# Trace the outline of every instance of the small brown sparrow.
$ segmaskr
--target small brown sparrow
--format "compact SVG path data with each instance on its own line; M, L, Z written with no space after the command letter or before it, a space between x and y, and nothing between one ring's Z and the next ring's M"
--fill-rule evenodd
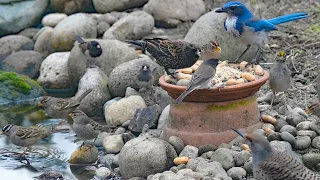
M314 115L318 116L320 119L320 103L317 103L310 105L308 108L306 113L308 114L312 113Z

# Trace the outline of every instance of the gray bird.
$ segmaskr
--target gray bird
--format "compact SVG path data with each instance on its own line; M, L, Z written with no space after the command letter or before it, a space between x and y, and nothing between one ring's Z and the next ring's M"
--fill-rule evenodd
M202 89L211 88L211 81L212 81L214 77L216 72L216 68L218 64L219 60L217 59L208 59L203 62L194 73L192 76L191 80L188 85L186 89L175 101L176 104L180 104L187 95L193 91L197 89Z
M153 68L147 64L143 64L139 70L137 77L138 80L137 83L139 87L139 88L143 89L141 88L145 88L147 89L152 88L154 80L154 78L152 74L152 73L154 69L155 68Z
M296 159L287 153L278 151L272 148L268 140L263 135L257 134L245 134L236 129L232 129L245 139L246 144L248 145L250 149L252 154L253 166L253 175L256 180L320 180L320 176L316 174L307 168L301 163Z
M270 69L269 86L271 89L273 93L273 97L271 102L271 106L272 108L273 101L276 95L276 92L285 92L291 85L291 71L287 66L285 62L286 60L286 55L284 51L280 51L277 55L276 61L277 61L274 66Z
M81 146L84 145L86 140L96 139L99 134L101 131L106 132L110 132L116 127L113 127L105 125L101 125L93 120L89 117L82 111L78 110L76 110L69 114L69 116L73 119L73 123L72 128L76 135L84 141Z
M40 102L39 106L43 107L46 112L50 117L55 118L62 119L66 119L68 118L68 114L75 110L80 104L83 99L90 93L91 93L92 89L89 89L87 90L77 98L76 97L68 98L59 98L47 96L44 96L40 101Z

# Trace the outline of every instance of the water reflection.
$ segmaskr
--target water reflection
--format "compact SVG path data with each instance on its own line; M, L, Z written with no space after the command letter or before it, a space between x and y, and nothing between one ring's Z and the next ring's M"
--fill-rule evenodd
M57 132L37 142L32 148L31 153L27 153L27 157L31 163L31 165L27 165L19 161L20 158L15 154L8 152L23 152L24 148L18 147L10 143L6 136L0 135L0 169L1 179L7 179L12 178L22 180L33 179L41 174L45 171L50 170L56 170L62 174L64 178L70 180L77 179L71 172L67 160L75 149L79 146L80 142L75 143L76 137L67 133ZM4 113L0 114L0 124L1 128L5 125L10 123L23 126L29 126L38 125L49 126L55 124L57 124L61 121L57 119L51 119L45 116L43 110L38 108L33 108L27 107L29 111L12 112L5 114Z

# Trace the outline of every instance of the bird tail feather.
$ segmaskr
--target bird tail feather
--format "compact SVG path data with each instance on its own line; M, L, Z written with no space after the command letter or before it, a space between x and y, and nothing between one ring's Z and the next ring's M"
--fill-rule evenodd
M191 93L194 89L189 90L188 88L181 94L180 95L175 101L175 104L180 104L187 95Z
M138 47L139 47L140 50L141 48L144 53L146 46L146 42L142 41L141 41L128 40L124 41L130 44L132 44Z
M86 42L79 36L76 36L75 39L78 43L82 44Z
M92 92L92 89L89 89L87 90L79 96L79 98L78 99L80 103L88 94Z
M281 16L270 19L268 21L273 24L276 25L292 21L308 17L308 14L303 12L299 13L295 13Z

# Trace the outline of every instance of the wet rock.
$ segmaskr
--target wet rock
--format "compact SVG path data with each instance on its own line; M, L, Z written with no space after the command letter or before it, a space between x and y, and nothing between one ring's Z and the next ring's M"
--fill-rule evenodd
M176 150L177 154L180 154L182 150L183 150L185 146L183 140L180 138L176 136L171 136L170 138L169 136L168 142L172 145L175 150Z
M244 164L243 168L247 171L246 172L250 174L253 173L253 169L252 158L251 156Z
M314 139L317 135L314 131L308 130L299 130L297 133L298 136L308 136L312 139Z
M47 171L41 174L37 179L40 180L64 180L63 176L58 172L53 170L49 171Z
M305 153L302 157L303 164L310 169L314 171L319 171L320 169L320 154L318 153L307 153L306 155Z
M308 136L297 136L296 139L294 146L295 149L302 150L307 149L311 144L311 138Z
M136 7L139 7L145 4L149 0L130 0L132 1L123 0L115 1L117 2L110 0L93 0L93 3L95 8L99 13L103 13L115 11L122 11Z
M0 20L0 37L8 34L12 34L17 33L22 30L28 27L34 26L38 24L49 3L49 0L32 0L30 1L24 1L14 2L6 4L1 4L0 7L0 13L1 11Z
M320 136L315 137L312 141L312 147L317 148L315 149L320 149Z
M55 11L64 13L69 15L74 13L81 12L93 12L94 10L93 5L91 0L50 0L50 4L51 6Z
M193 43L199 46L203 46L211 41L216 41L221 42L220 47L225 51L221 55L221 59L233 60L239 56L247 47L239 40L241 39L234 38L232 34L224 30L224 22L228 14L222 13L216 13L212 11L205 14L198 19L193 25L186 35L184 40L190 43ZM244 55L240 60L247 60L253 57L257 49L255 48L250 48ZM235 43L238 46L234 46ZM222 43L227 42L229 43Z
M129 130L137 132L142 132L142 129L145 124L149 124L147 125L151 128L156 128L157 126L157 122L161 112L161 108L159 105L155 104L156 105L149 106L141 109L137 109L133 117L130 122L129 129Z
M280 135L283 140L290 143L291 145L295 145L295 139L293 135L287 132L281 132Z
M193 158L199 157L198 156L198 151L199 151L197 147L189 145L188 145L186 146L185 146L179 155L179 157L188 157L192 159Z
M227 172L228 176L229 176L234 180L242 180L246 175L246 170L240 167L234 167L230 168Z
M111 99L111 94L110 96L108 85L107 87L108 82L108 78L107 77L101 69L97 68L88 68L87 71L80 80L79 83L77 95L89 89L93 89L93 90L88 96L83 99L79 107L79 109L83 111L90 117L96 117L100 118L104 117L104 113L103 107L105 102Z
M79 13L68 16L64 19L58 23L58 24L54 29L51 40L52 42L53 47L58 51L68 51L72 49L75 39L73 38L77 35L78 36L89 38L96 38L97 36L97 29L96 25L97 23L95 19L91 16L87 14Z
M114 125L120 125L128 120L132 119L137 109L145 108L146 106L144 100L139 96L130 96L121 99L118 101L111 104L105 108L105 117L107 124Z
M3 61L2 68L5 71L10 71L17 72L17 73L25 75L31 78L37 78L39 75L40 66L44 58L43 57L40 53L33 51L21 51L14 53L9 56Z
M153 17L157 20L170 20L172 19L185 21L192 20L197 20L205 11L205 5L203 1L201 0L196 0L188 2L187 1L171 0L149 0L147 4L144 6L143 10L153 15Z
M44 27L40 30L42 31L39 35L36 41L34 46L34 50L40 53L45 57L46 57L56 51L54 47L52 46L51 39L53 31L53 28L49 27Z
M101 167L97 169L95 174L96 176L97 177L102 179L106 179L106 178L110 177L111 173L111 169L110 171L109 169L105 167Z
M43 17L42 22L41 22L43 26L55 27L57 24L65 18L67 17L67 15L63 13L53 13L49 14Z
M204 153L211 151L215 151L218 147L216 145L212 144L206 144L199 147L199 149L198 156L202 155Z
M1 38L0 39L0 61L7 57L8 56L13 52L16 52L22 50L33 50L33 48L34 44L32 40L24 36L18 35L8 35L10 36L5 36Z
M138 82L137 84L138 79L136 78L139 70L141 68L142 64L146 63L156 68L153 72L154 79L159 79L160 77L163 73L163 69L155 62L148 57L145 57L136 59L121 64L113 69L109 76L109 85L108 83L111 92L113 96L117 96L122 97L126 94L125 93L127 87L131 87L135 89L139 89ZM155 80L154 84L156 85L157 83Z
M286 125L282 127L279 132L282 133L283 132L287 132L293 135L294 136L298 135L297 134L297 132L296 128L290 125Z
M133 139L126 143L120 153L119 158L119 165L122 176L126 179L133 177L141 177L146 178L148 175L162 172L170 168L173 164L174 159L177 155L173 147L167 142L157 138L152 138L144 136Z
M135 11L122 18L115 23L104 33L103 38L104 39L109 39L126 40L131 39L135 40L136 39L140 39L152 33L152 32L154 25L154 21L153 17L149 14L143 11Z
M36 28L27 28L18 33L18 35L21 35L31 39L33 39L34 36L38 33L40 29Z
M222 148L218 148L214 153L211 159L212 161L216 161L220 163L221 163L222 167L226 170L230 169L230 168L235 166L235 163L231 153L229 149Z
M103 141L103 145L104 149L107 154L118 154L124 145L124 142L122 138L122 135L110 135L112 136L107 136Z
M94 61L95 64L99 66L106 75L109 76L110 72L117 66L125 62L138 58L138 56L133 48L130 48L126 43L116 40L110 40L88 39L83 39L86 41L90 41L94 40L98 42L102 48L102 52L101 56L94 58L89 57L89 55L84 55L81 51L79 47L78 43L75 43L71 51L68 63L68 68L70 72L74 72L70 76L73 81L77 82L82 77L85 72L88 66L88 62L87 64L88 59Z
M48 56L42 63L40 69L40 75L38 79L38 81L41 85L42 87L50 89L67 89L71 88L71 83L69 77L69 73L67 67L67 63L70 52L58 52L58 53L54 53Z
M95 146L91 145L86 145L86 144L78 148L72 153L70 158L69 161L70 164L91 164L97 161L98 157L98 150Z
M243 150L241 152L237 152L235 153L233 158L234 158L235 165L239 167L243 166L246 161L251 157L251 153L247 152L249 151Z

